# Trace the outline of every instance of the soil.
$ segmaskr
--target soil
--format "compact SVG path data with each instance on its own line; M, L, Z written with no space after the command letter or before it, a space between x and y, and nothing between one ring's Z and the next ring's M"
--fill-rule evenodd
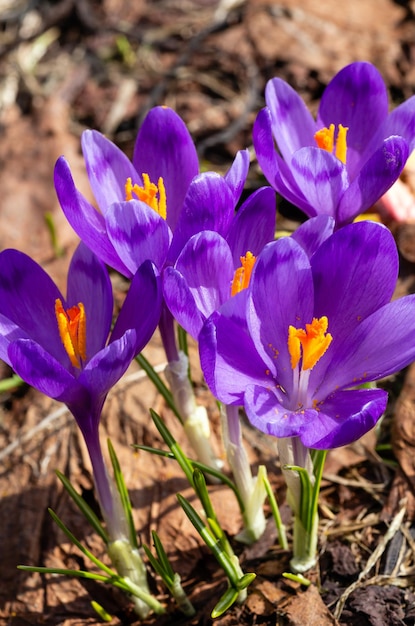
M415 85L415 3L411 0L351 0L340 5L337 0L221 0L0 0L0 249L14 246L40 262L63 289L69 261L78 241L61 212L53 188L53 165L61 153L69 160L77 185L92 201L80 148L80 135L86 127L101 130L131 156L137 130L147 110L158 103L171 106L184 118L195 140L203 167L225 171L237 149L250 147L253 120L262 105L265 82L276 75L290 82L314 111L325 85L338 70L354 60L369 60L379 68L389 88L392 107L413 94ZM245 571L257 573L246 600L214 621L219 626L241 625L326 626L392 626L415 624L415 369L414 365L383 383L390 393L390 403L381 428L349 447L329 453L321 493L319 563L308 575L312 583L308 588L281 576L288 568L290 553L279 548L269 508L266 534L255 544L245 548L234 539L241 527L237 504L224 486L210 486L213 502ZM24 385L0 396L0 624L66 626L102 624L90 604L93 599L110 612L112 625L139 623L127 599L115 590L93 582L58 576L43 576L17 571L18 563L78 569L89 566L48 516L50 506L93 553L106 560L103 542L86 525L57 480L54 470L61 470L94 507L91 470L85 447L73 420L65 408ZM141 540L150 545L150 531L156 529L197 611L195 618L185 618L173 605L157 577L150 575L152 588L167 608L167 615L144 620L144 625L211 625L210 613L226 586L225 577L177 504L176 492L194 498L174 461L131 449L134 443L165 448L149 416L150 406L162 416L178 441L188 450L180 425L138 366L134 365L108 396L101 427L103 442L110 437L119 457L134 507L135 523ZM252 466L265 463L285 521L290 519L274 441L243 425ZM401 252L402 267L397 296L415 291L415 225L388 220ZM198 401L206 405L211 419L213 444L223 457L217 408L202 379L195 346L191 346L193 380ZM163 370L165 359L157 334L145 351L152 364ZM278 226L294 228L298 214L281 202ZM247 184L246 194L264 183L254 163ZM115 295L120 302L127 287L124 280L112 273ZM57 246L45 222L53 222ZM2 378L13 373L3 364Z

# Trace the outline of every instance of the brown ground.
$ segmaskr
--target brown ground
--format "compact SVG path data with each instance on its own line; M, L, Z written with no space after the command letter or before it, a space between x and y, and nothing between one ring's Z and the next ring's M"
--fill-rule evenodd
M89 193L79 146L80 133L87 126L103 131L131 155L136 129L148 108L157 104L170 104L185 120L196 141L201 159L211 168L224 169L237 149L251 145L251 125L262 103L265 80L277 75L291 82L313 109L327 81L343 66L354 60L370 60L381 70L395 104L413 94L415 82L415 8L412 0L351 0L345 4L334 0L234 0L230 8L213 0L0 0L0 249L13 246L34 256L63 287L68 262L77 240L61 214L52 185L53 164L61 153L71 162L77 184ZM291 626L325 626L331 624L380 626L414 624L415 540L414 526L415 366L386 383L391 392L391 406L380 437L387 450L379 457L373 432L356 445L329 455L321 498L321 559L310 575L315 584L307 589L280 578L290 556L277 548L272 520L263 539L250 549L236 546L245 570L258 573L245 605L236 607L215 622L220 626L265 624ZM97 556L103 556L103 545L83 522L56 480L54 470L61 469L92 503L93 495L89 462L72 418L61 406L25 387L0 397L0 623L16 626L44 624L70 626L100 623L89 602L96 599L114 616L111 625L137 623L126 602L110 589L72 579L18 573L16 564L84 568L83 558L54 525L46 510L50 505ZM147 619L146 624L211 624L210 612L225 588L225 579L176 504L176 492L192 497L175 463L145 453L133 454L130 444L163 445L148 415L150 406L163 415L178 440L186 447L179 425L136 366L109 396L102 424L102 439L110 436L119 455L135 509L136 528L147 544L151 528L159 533L197 609L197 617L188 621L173 609L157 579L151 584L168 607L167 617ZM281 503L285 500L272 441L245 427L252 464L265 463ZM414 290L414 226L393 224L403 255L399 295ZM236 505L223 487L213 487L212 494L220 519L232 538L241 524ZM199 374L195 350L193 357L197 395L210 408L216 449L221 452L217 412ZM43 216L52 213L63 255L57 258ZM162 365L165 357L156 337L146 351L153 365ZM123 282L114 275L115 292L122 293ZM247 187L259 185L254 168ZM281 512L289 520L285 504Z

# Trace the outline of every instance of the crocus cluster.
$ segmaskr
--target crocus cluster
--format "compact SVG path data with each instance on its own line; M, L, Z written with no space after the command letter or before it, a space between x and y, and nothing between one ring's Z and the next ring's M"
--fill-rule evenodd
M335 75L322 96L316 121L292 87L277 77L266 84L266 107L258 114L252 134L259 165L270 185L262 187L241 203L241 196L249 168L249 151L239 151L225 176L212 172L200 173L196 149L184 122L168 107L155 107L148 113L138 133L132 161L98 131L86 130L81 139L86 168L98 209L79 192L64 156L55 163L55 190L66 217L82 241L70 263L66 299L42 268L21 252L10 250L0 253L0 355L26 382L68 406L83 433L91 458L99 501L113 542L124 541L128 534L101 453L98 428L106 395L159 326L167 360L166 376L187 434L200 460L216 469L219 465L210 444L207 410L196 405L186 358L177 345L176 322L198 342L202 370L209 388L222 406L223 438L227 459L245 508L243 541L255 541L265 528L263 483L252 476L242 439L238 410L243 409L253 427L276 439L294 518L294 569L305 572L315 561L318 517L304 512L301 473L306 472L310 487L319 485L317 454L353 442L374 427L386 409L387 393L374 383L415 361L415 295L392 301L399 269L397 249L391 232L381 224L367 221L351 222L368 209L395 183L415 145L415 96L389 113L386 87L377 70L368 63L353 63ZM276 240L276 192L302 210L308 218L293 234ZM132 281L112 331L113 299L106 264ZM129 571L132 559L119 556L121 570ZM136 581L147 590L144 574Z

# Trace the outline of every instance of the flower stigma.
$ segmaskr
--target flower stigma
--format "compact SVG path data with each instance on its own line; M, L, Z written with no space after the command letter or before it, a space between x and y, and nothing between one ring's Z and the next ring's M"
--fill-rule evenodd
M58 327L60 337L66 352L73 366L80 369L82 361L86 361L86 317L84 305L80 303L71 307L65 311L61 301L58 297L55 302L55 311Z
M345 164L346 164L347 143L346 139L347 131L350 129L339 124L338 127L337 136L335 140L335 124L330 124L329 128L325 127L315 133L314 138L318 147L331 153L334 153L337 158Z
M241 265L235 272L231 287L231 296L235 295L243 290L248 287L255 262L256 258L252 253L248 251L245 256L240 256Z
M127 178L125 185L126 202L133 199L133 194L135 194L138 199L146 203L164 219L166 219L167 212L166 199L166 193L163 178L159 177L157 185L151 182L148 174L142 173L143 185L141 188L137 183L133 185L131 177Z

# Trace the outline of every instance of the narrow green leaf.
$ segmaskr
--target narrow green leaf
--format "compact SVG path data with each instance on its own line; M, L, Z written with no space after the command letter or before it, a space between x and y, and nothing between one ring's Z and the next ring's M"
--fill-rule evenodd
M237 599L239 594L238 590L232 587L228 587L228 588L222 596L212 611L211 614L212 619L219 617L234 604Z
M290 572L285 572L281 575L285 578L291 580L300 584L304 586L309 586L311 585L311 581L303 576L302 574L294 574Z
M56 568L38 567L32 566L18 565L17 569L24 571L33 572L44 574L55 574L88 579L95 580L101 582L113 582L111 577L106 576L91 572L80 570L75 570L60 568Z
M207 488L205 479L203 473L197 468L195 468L192 477L195 490L201 502L207 517L216 520L217 518L216 514L212 505Z
M112 621L112 616L97 602L93 600L91 602L92 609L93 608L98 615L103 621L108 622Z
M155 424L167 446L168 446L185 474L191 486L194 487L193 478L193 468L191 463L164 423L160 417L154 410L150 409L150 413Z
M73 544L77 546L80 551L92 561L98 567L105 572L110 576L114 576L114 572L96 557L84 546L81 544L67 527L51 508L48 508L49 513L55 522L59 527L63 531Z
M114 476L118 491L120 495L122 505L126 518L129 529L130 542L133 547L137 549L139 548L134 523L132 511L132 507L129 495L121 469L116 453L110 440L108 438L107 443L109 452L114 474Z
M163 569L169 577L173 580L175 575L167 555L164 549L164 547L156 531L152 530L152 536L156 552L161 565L162 565Z
M24 381L17 375L15 374L10 377L6 379L1 380L0 383L0 393L1 393L17 388L23 384L24 384Z
M136 360L143 370L144 370L151 381L165 400L167 404L182 424L183 420L176 406L171 392L149 362L141 352L140 354L136 356Z
M109 539L99 519L91 508L80 495L79 495L70 482L59 470L56 470L56 474L66 490L91 526L103 540L107 545L109 540Z
M247 588L253 581L256 577L256 573L248 573L243 575L239 580L237 584L237 589L240 591Z
M148 559L149 560L151 565L156 572L162 579L165 583L167 586L168 584L165 578L165 573L161 565L157 559L155 558L150 549L146 544L142 544L142 546Z
M189 353L188 352L188 346L187 333L184 329L184 328L179 325L178 328L178 339L179 349L188 357ZM190 362L189 364L189 378L190 376Z
M275 497L270 483L266 472L262 474L262 478L268 498L270 503L272 514L274 518L278 534L279 544L284 550L288 550L288 543L285 530L285 526L282 521L277 501Z

